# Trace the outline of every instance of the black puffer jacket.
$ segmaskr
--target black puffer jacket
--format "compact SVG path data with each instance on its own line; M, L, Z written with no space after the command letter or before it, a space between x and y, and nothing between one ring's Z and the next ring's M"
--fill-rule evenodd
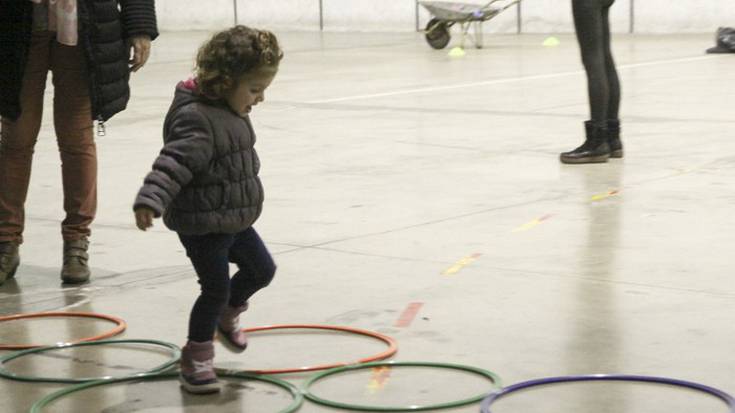
M126 46L126 39L139 35L147 35L154 39L158 36L154 4L154 0L78 0L79 45L84 48L89 77L89 86L93 117L97 120L107 120L117 113L125 109L130 96L129 83L129 50ZM33 2L26 0L0 0L0 105L0 115L12 119L16 119L21 115L20 94L31 39Z
M147 207L153 210L157 216L164 215L164 222L168 228L182 234L195 235L210 233L236 233L245 230L255 222L261 213L264 196L263 189L258 175L260 164L254 146L256 139L249 118L240 117L225 104L213 102L203 99L182 84L177 87L174 100L164 123L164 146L154 164L152 172L147 175L135 201L134 208Z

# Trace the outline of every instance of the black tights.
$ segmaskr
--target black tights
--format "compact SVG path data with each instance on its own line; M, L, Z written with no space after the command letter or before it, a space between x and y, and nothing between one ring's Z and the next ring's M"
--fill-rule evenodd
M572 0L574 20L577 37L580 46L583 63L587 74L591 117L592 122L603 127L607 120L617 120L619 115L620 97L620 86L617 72L611 51L609 13L610 8L615 0Z
M212 340L214 335L218 319L225 305L236 307L244 305L251 296L269 284L275 275L276 267L265 245L253 227L236 234L210 234L194 236L178 234L196 271L202 291L192 308L189 324L189 340L203 342ZM229 275L229 262L235 263L239 270L231 279Z

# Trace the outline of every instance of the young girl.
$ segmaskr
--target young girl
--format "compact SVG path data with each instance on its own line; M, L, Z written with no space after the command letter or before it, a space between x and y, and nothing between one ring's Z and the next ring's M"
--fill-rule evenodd
M213 366L215 329L219 329L221 340L231 349L242 352L247 346L246 338L239 328L239 315L248 308L248 298L272 281L276 267L262 240L252 227L262 210L263 190L258 174L260 163L254 147L255 135L248 115L253 107L264 100L264 93L274 79L283 54L273 33L237 26L216 34L201 47L197 56L195 77L177 84L174 98L164 123L164 145L135 201L134 208L137 226L142 230L152 227L153 218L162 216L167 227L177 232L199 278L201 292L190 314L188 341L182 352L180 381L185 390L194 393L212 393L220 389ZM240 270L230 279L229 262L235 263Z
M572 0L575 27L588 80L588 88L591 119L585 123L586 139L583 145L574 150L560 154L561 162L571 164L602 163L611 158L623 158L623 147L620 137L620 124L618 116L621 95L619 79L611 51L609 13L615 0Z

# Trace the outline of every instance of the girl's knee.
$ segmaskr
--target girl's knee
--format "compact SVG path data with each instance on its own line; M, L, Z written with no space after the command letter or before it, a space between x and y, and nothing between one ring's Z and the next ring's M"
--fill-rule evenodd
M268 286L272 281L274 279L277 268L274 262L270 261L258 274L259 284L263 287Z
M228 282L200 282L201 288L201 295L207 298L210 302L215 303L220 303L225 304L229 299L230 294L230 290L229 279Z
M267 272L266 271L266 276L268 284L272 281L275 276L277 269L277 265L276 267L275 263L271 263L271 264Z

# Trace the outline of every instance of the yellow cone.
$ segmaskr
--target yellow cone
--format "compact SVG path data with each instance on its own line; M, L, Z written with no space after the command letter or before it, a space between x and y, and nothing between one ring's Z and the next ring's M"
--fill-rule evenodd
M553 36L551 36L544 40L543 45L543 46L548 47L555 47L560 45L560 40Z
M451 57L461 57L465 56L466 53L463 48L459 47L455 47L450 50L449 55Z

